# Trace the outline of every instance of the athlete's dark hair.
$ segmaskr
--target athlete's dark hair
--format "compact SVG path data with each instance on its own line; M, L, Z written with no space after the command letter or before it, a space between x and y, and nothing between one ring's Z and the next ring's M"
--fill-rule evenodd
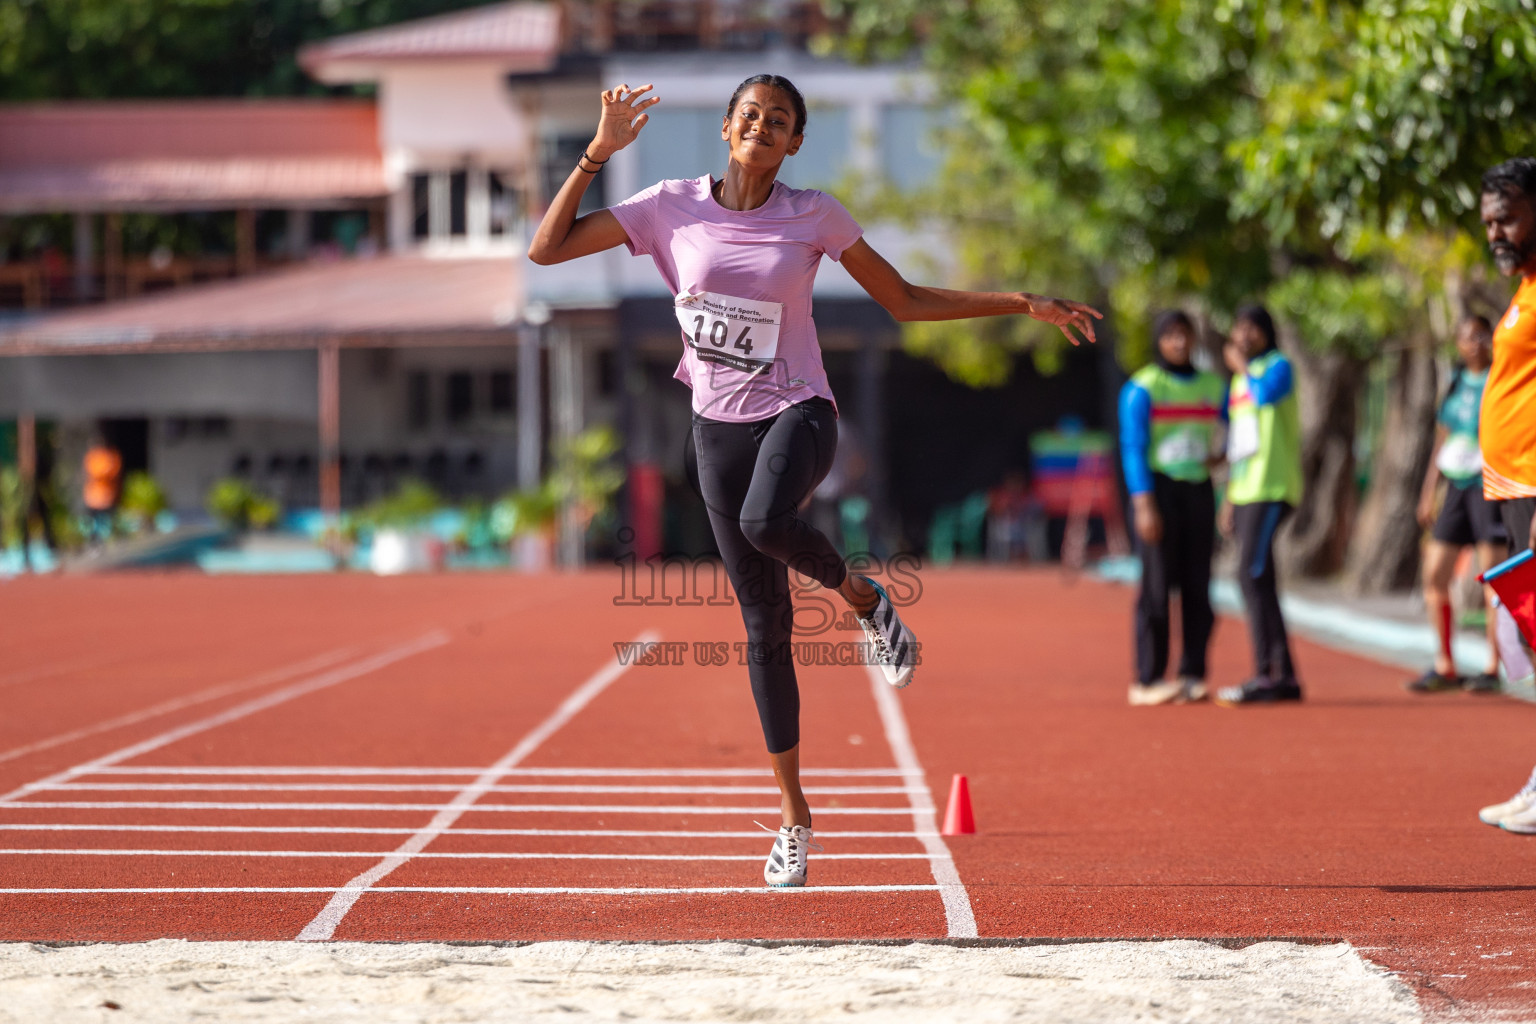
M799 90L785 77L771 74L758 74L746 79L736 88L731 97L725 115L728 120L733 115L741 95L749 88L755 85L765 85L784 92L789 96L796 118L793 134L802 135L807 122L807 110L805 102Z
M1265 346L1261 353L1277 348L1277 335L1273 318L1265 307L1259 304L1250 304L1239 309L1234 318L1234 322L1245 321L1256 327L1265 338Z
M1479 334L1491 339L1493 329L1490 320L1485 316L1481 314L1469 314L1462 319L1462 325L1471 324L1477 327Z
M1495 194L1511 198L1521 196L1536 200L1536 157L1517 157L1502 162L1485 172L1481 181L1481 191L1484 195Z

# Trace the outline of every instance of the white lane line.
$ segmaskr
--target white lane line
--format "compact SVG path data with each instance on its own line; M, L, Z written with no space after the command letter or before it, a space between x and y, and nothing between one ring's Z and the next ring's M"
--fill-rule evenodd
M425 767L271 766L240 766L222 767L189 765L185 766L106 766L84 774L120 775L259 776L390 776L464 776L477 777L484 772L482 768ZM656 778L679 777L718 778L737 777L773 778L770 770L755 768L589 768L567 767L515 767L502 774L507 777L573 777ZM803 777L851 778L868 777L900 778L909 773L893 768L857 769L808 768L801 771Z
M77 781L41 787L51 792L112 791L149 792L458 792L463 789L463 785L426 783L408 784L373 783L98 783ZM485 793L552 794L763 795L778 795L780 791L774 786L659 786L534 784L530 785L496 785L485 787ZM803 789L809 795L908 795L920 791L915 788L871 786L813 787Z
M876 666L868 665L867 669L874 698L877 705L886 736L898 766L922 781L920 790L909 796L914 831L918 833L929 858L930 867L944 906L949 938L975 938L978 934L971 901L946 844L939 834L934 803L918 760L905 717L897 697Z
M249 858L378 858L394 856L390 851L251 850L148 849L126 848L0 849L0 856L222 857ZM757 861L762 859L762 854L669 854L532 852L517 851L467 852L442 852L422 851L412 855L414 859L428 858L474 860L598 860L699 861ZM818 854L817 860L926 859L926 853L862 853Z
M0 810L49 809L117 810L122 809L278 811L340 811L465 812L608 814L706 814L757 815L777 813L773 808L705 805L635 805L541 804L475 804L471 807L457 802L440 803L328 803L290 802L144 801L29 801L0 803ZM817 809L819 814L844 814L905 815L911 813L910 805L883 807L826 807Z
M329 669L309 678L212 715L178 727L35 782L26 784L0 797L0 806L10 804L31 793L142 755L189 737L326 688L367 674L411 656L449 643L450 635L440 630L435 630L415 640L353 662Z
M186 708L282 681L335 664L353 653L347 649L337 649L299 663L276 669L233 682L204 689L182 697L173 699L130 713L0 752L0 762L6 761L158 717Z
M937 891L939 886L927 884L834 885L791 888L759 887L487 887L453 886L374 886L370 890L377 893L514 895L675 895L762 894L766 895ZM0 895L148 894L314 894L335 893L334 887L126 887L122 888L0 888Z
M124 655L114 654L110 656L77 659L41 666L37 666L0 677L0 688L88 669L101 667L132 659L135 655ZM154 655L145 655L141 657L151 657Z
M330 939L341 922L363 893L418 853L453 824L511 769L532 753L547 739L566 724L626 671L628 667L615 657L572 693L542 722L531 731L511 750L464 788L448 805L441 807L426 826L408 839L391 855L347 883L345 887L335 893L316 917L304 927L296 938L301 941L318 941ZM657 641L660 635L648 631L636 639L641 643Z
M313 835L328 834L413 835L418 830L414 827L278 826L211 825L81 824L74 823L22 824L0 824L0 831L41 832L110 832ZM666 830L459 828L451 831L453 836L534 836L618 838L654 837L658 838L743 839L762 840L761 830L728 831ZM824 838L917 838L917 833L908 831L817 830L817 835Z

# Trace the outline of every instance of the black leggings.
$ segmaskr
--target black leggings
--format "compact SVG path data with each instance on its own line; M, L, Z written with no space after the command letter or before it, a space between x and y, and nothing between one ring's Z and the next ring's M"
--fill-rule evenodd
M1182 611L1182 639L1179 677L1200 680L1206 679L1207 650L1214 622L1209 592L1215 536L1215 494L1209 480L1196 483L1175 480L1156 472L1152 477L1154 501L1162 521L1162 540L1154 546L1137 539L1143 569L1136 610L1136 660L1138 681L1145 684L1162 679L1169 659L1170 591L1176 587L1180 592Z
M769 420L731 424L694 415L690 473L695 472L719 551L736 594L748 636L748 663L750 680L768 750L777 755L799 744L799 696L792 651L793 609L786 565L830 589L840 586L847 574L844 561L827 537L799 516L799 511L831 467L837 439L837 417L831 402L817 397L787 408Z
M1278 595L1274 548L1276 532L1293 509L1287 502L1264 501L1233 505L1233 518L1239 546L1237 577L1244 599L1254 653L1255 675L1276 682L1294 678L1295 670Z

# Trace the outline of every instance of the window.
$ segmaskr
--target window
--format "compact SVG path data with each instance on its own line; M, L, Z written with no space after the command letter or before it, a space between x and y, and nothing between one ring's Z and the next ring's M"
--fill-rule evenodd
M416 241L497 237L505 237L513 231L520 212L520 196L511 173L461 168L427 171L410 175L411 226L412 236Z
M473 411L473 377L469 372L457 371L449 374L447 378L446 415L448 421L453 424L460 424L471 418Z
M939 109L909 105L884 107L881 113L880 140L880 156L884 173L901 189L914 189L927 185L934 179L943 160L936 134L942 123Z
M407 374L407 424L414 429L422 429L428 426L430 419L430 379L428 373L418 370Z
M430 222L430 175L419 173L411 175L412 237L418 240L424 240L429 236Z
M562 186L591 140L590 134L563 136L544 139L543 170L544 199L546 203L552 200ZM589 184L578 210L578 215L601 209L606 205L603 198L605 181L603 174L600 170Z
M615 391L617 382L617 368L614 350L605 348L596 352L597 389L600 395L606 397L613 395Z
M514 410L514 380L513 373L508 370L497 370L490 373L490 398L489 409L494 414L508 414Z
M803 145L798 153L786 158L780 178L794 188L812 188L829 189L847 172L852 142L849 111L845 106L821 106L812 104L809 109Z
M650 111L650 120L636 141L639 151L639 183L646 187L660 180L696 178L707 173L722 174L727 158L726 145L719 139L723 108L667 108L663 104Z
M467 171L459 170L449 174L449 233L456 237L463 237L467 232L467 202L468 180Z
M511 181L510 176L502 172L491 171L489 175L490 208L489 213L490 220L488 234L494 237L506 235L512 232L519 213L518 193Z

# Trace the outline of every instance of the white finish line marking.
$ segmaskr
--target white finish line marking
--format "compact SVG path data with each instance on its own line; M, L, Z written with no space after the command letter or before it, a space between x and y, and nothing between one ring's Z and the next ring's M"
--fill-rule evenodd
M101 832L264 834L316 834L413 835L418 829L411 827L395 827L190 825L100 824L28 824L0 823L0 831L48 832L52 831ZM661 838L747 839L761 840L764 834L759 830L739 831L566 829L456 828L447 834L482 836L632 838L644 837ZM918 838L918 833L907 831L818 831L816 835L826 838Z
M429 824L406 840L396 851L334 893L325 907L296 937L301 941L327 940L333 936L337 927L362 894L391 872L407 862L457 821L494 784L573 718L628 669L615 657L564 700L554 712L528 734L511 750L466 787L446 806L438 810ZM636 639L641 643L659 640L659 634L648 632Z
M944 906L949 938L975 938L978 934L971 901L945 842L939 834L934 804L921 769L904 715L897 697L876 666L866 665L870 683L887 739L898 765L914 777L923 779L921 790L909 796L914 829L927 852L931 870Z
M208 688L98 723L0 752L0 763L9 760L168 714L175 711L285 680L332 665L352 653L346 649L337 649L296 664L272 670L237 681Z
M938 890L940 886L927 884L835 885L780 888L767 886L747 887L487 887L459 886L373 886L370 891L380 893L521 895L625 895L756 894L771 895L858 892L929 892ZM145 894L335 894L334 887L128 887L124 888L0 888L0 895Z
M247 850L149 849L114 849L92 848L56 849L0 849L0 855L85 856L221 857L344 858L380 858L394 856L392 851ZM476 860L597 860L712 861L760 861L762 854L680 854L586 853L505 851L491 852L441 852L423 851L414 854L412 859L427 858ZM874 853L818 854L817 860L926 859L926 853Z
M430 783L410 784L374 783L110 783L72 782L40 787L50 791L207 792L459 792L463 785ZM526 784L485 786L484 792L530 794L779 795L779 790L773 786L659 786ZM897 786L866 786L816 787L804 787L804 792L811 795L909 795L919 790Z
M592 813L772 815L780 813L777 808L701 805L649 805L629 804L607 805L568 804L476 804L469 806L454 802L444 804L388 803L229 802L197 801L19 801L0 805L9 810L34 808L106 810L129 809L188 810L335 811L398 811L540 813ZM874 815L905 815L911 813L910 807L893 806L889 807L820 807L815 813L826 815L867 814Z
M186 724L49 777L22 786L0 797L0 806L11 805L29 794L145 754L205 731L372 672L405 658L447 644L451 638L441 630L436 630L413 641L329 670L205 718Z
M267 766L241 766L223 767L190 766L108 766L80 774L124 775L259 776L298 776L321 775L356 776L392 775L429 777L438 776L480 776L484 768L430 767ZM579 767L515 767L503 773L507 777L565 777L664 778L668 777L729 778L739 777L772 778L771 770L753 768L601 768ZM856 778L861 777L901 777L911 774L897 768L806 768L801 770L802 777Z

